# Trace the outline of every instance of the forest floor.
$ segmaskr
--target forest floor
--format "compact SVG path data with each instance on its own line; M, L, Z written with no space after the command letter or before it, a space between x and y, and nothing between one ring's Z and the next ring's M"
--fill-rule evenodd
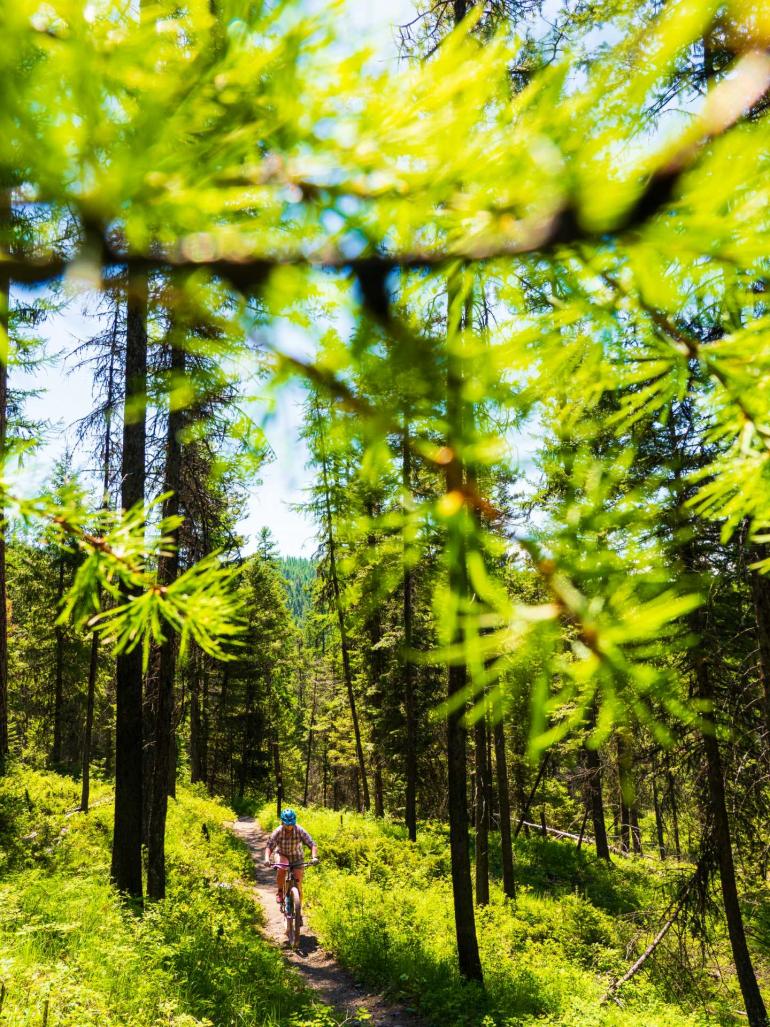
M322 949L312 931L306 910L299 950L284 949L284 957L300 974L305 983L316 992L322 1001L332 1006L345 1017L345 1022L352 1024L362 1023L376 1027L419 1027L420 1022L413 1012L388 1002L381 994L369 991L357 983L337 962L331 955ZM255 865L255 900L261 904L265 915L265 934L280 946L285 940L285 923L275 898L275 876L273 871L262 864L267 835L253 817L240 817L232 825L233 831L247 846Z

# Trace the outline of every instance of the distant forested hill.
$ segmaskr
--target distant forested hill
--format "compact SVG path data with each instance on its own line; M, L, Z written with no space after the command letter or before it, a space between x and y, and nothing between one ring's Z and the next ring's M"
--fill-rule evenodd
M300 625L304 624L310 612L312 601L312 589L315 576L315 561L301 557L278 557L278 567L285 580L288 596L289 607L296 621Z

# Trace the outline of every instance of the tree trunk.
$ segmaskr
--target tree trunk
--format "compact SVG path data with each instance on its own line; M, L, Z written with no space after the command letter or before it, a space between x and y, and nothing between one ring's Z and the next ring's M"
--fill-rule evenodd
M86 719L84 729L82 762L81 811L88 812L90 796L90 766L93 737L93 727L96 685L98 673L99 639L98 634L95 630L92 634L88 677ZM110 505L110 474L112 454L112 444L111 425L115 401L115 368L119 314L119 301L116 299L112 336L105 408L105 436L102 471L102 509L108 509Z
M379 753L375 755L374 776L374 811L377 818L384 818L384 784L382 768L382 762Z
M217 780L221 764L221 739L224 729L227 705L229 682L229 664L225 663L222 670L222 684L219 699L216 722L216 729L214 737L213 751L211 757L208 781L210 794L215 794ZM232 753L232 745L229 749Z
M54 768L59 768L62 761L62 734L63 700L64 639L64 627L57 622L55 628L55 673L54 706L54 729L51 759ZM64 554L60 551L58 565L58 577L56 611L60 610L64 592Z
M277 816L280 816L283 806L283 799L284 795L282 771L279 740L277 731L274 727L271 746L273 758L273 762L276 788L276 808Z
M761 690L763 725L765 733L765 750L770 753L770 578L753 570L749 573L756 621L759 661L759 675ZM767 559L768 553L767 546L764 544L756 546L752 556L753 560Z
M417 719L415 685L415 668L411 655L413 644L413 575L411 567L405 558L404 566L403 589L404 649L403 662L406 735L405 774L406 783L405 806L405 818L409 840L416 841L417 823L416 802L417 780ZM409 426L407 421L404 431L402 454L402 481L405 503L411 494L411 447L409 433Z
M467 799L466 730L463 722L464 704L457 705L456 696L466 693L467 669L465 663L451 663L448 672L448 700L455 700L454 707L447 717L448 785L448 811L450 827L450 851L456 936L460 972L464 978L484 983L477 941L470 864ZM456 359L448 346L447 399L447 418L449 429L448 448L453 455L446 467L446 494L452 496L464 495L464 467L452 448L462 440L463 417L461 372ZM470 592L466 565L466 524L468 515L464 505L450 520L447 527L448 581L450 591L460 605L468 599ZM450 281L448 300L448 335L451 340L456 331L465 327L466 321L465 307L454 283ZM462 645L464 635L462 623L456 615L451 642L454 647Z
M642 845L641 831L638 820L638 804L634 799L629 808L631 839L633 851L636 855L642 855L643 850Z
M98 661L99 647L97 634L93 632L91 640L86 715L83 740L82 765L81 800L80 807L83 812L87 812L89 808L90 794L90 768L94 713L96 684L98 669Z
M303 807L308 805L309 782L313 744L313 736L317 706L317 692L318 680L317 671L314 673L313 688L313 695L310 722L308 732L303 798Z
M582 751L586 775L586 787L592 819L597 856L611 863L611 858L606 829L605 813L603 799L602 772L600 755L597 749L589 745L584 741L582 745ZM587 714L587 730L592 730L595 724L596 711L593 705Z
M681 852L678 815L678 809L675 780L670 768L667 771L668 795L671 810L674 845L674 849L677 860L681 860Z
M206 779L206 772L204 756L204 744L201 705L201 673L203 661L203 653L196 647L193 651L191 658L190 698L190 749L191 783L195 783Z
M151 784L152 792L149 818L147 892L150 899L164 899L166 888L165 859L165 838L170 774L172 769L174 693L174 686L176 674L177 640L175 633L166 626L167 636L160 646L157 698L155 712L154 743ZM169 493L163 504L163 517L176 517L179 512L179 491L181 479L182 459L181 437L185 421L183 408L168 410L164 491ZM179 570L178 541L178 528L167 532L170 540L170 552L160 558L158 566L158 582L161 587L167 587L175 581ZM172 380L177 380L185 374L185 350L173 338L174 329L172 325L171 352L171 368Z
M514 837L518 837L525 820L528 818L531 806L551 757L551 751L547 750L544 755L541 762L536 779L522 807L517 826L515 830Z
M488 758L487 749L488 743L485 717L479 717L474 726L476 785L475 819L476 841L476 863L475 868L476 904L480 906L488 905L489 901L489 801Z
M137 899L142 897L142 864L141 859L143 778L142 657L141 646L131 652L118 655L116 666L115 810L111 874L118 889ZM147 347L147 278L142 272L130 272L128 278L127 320L121 504L125 511L144 500L145 476ZM125 601L131 600L130 594L124 594Z
M8 617L5 515L0 495L0 774L4 773L9 749L8 647ZM7 447L8 383L8 368L5 360L0 360L0 460L4 459ZM0 333L8 340L11 278L0 262ZM8 232L8 238L0 238L0 245L6 253L10 247L10 205L7 199L1 199L0 204L0 231Z
M326 455L324 450L322 457L322 472L324 492L329 568L339 628L344 681L348 698L355 741L355 745L363 797L364 809L368 811L370 807L370 795L356 703L353 687L347 632L336 563L336 549ZM318 420L320 426L320 413L317 409Z
M757 981L746 939L743 919L739 902L725 794L721 756L713 722L706 721L708 729L701 733L706 760L709 804L718 856L722 895L734 963L750 1027L767 1027L767 1014ZM702 652L702 645L692 650L697 696L711 707L714 699L709 670ZM703 636L703 615L699 609L692 617L692 627L699 636Z
M660 802L655 771L653 766L652 783L652 790L656 829L656 834L660 860L664 861L666 857L664 838L663 822Z
M504 725L502 720L498 720L495 724L493 729L500 823L500 831L503 885L504 894L511 899L516 897L511 829L511 810Z

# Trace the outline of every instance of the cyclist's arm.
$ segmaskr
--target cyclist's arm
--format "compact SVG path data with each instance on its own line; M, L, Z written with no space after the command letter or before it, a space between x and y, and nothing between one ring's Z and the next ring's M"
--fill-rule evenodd
M265 862L270 862L273 852L277 845L276 830L268 836L264 853L264 858Z
M311 848L311 860L317 860L317 845L313 839L306 830L301 829L300 837L305 845Z

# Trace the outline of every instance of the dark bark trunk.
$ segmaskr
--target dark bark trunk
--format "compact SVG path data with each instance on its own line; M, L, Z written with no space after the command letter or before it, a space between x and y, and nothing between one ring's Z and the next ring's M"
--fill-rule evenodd
M209 776L209 794L215 794L221 762L222 735L224 728L227 705L229 678L229 665L225 664L222 671L222 685L219 698L216 721L213 749L211 757Z
M343 674L349 705L355 741L356 754L363 792L364 809L368 811L370 807L370 794L356 702L353 685L346 625L337 570L336 549L326 457L324 452L322 459L322 469L329 569L338 621L343 669ZM320 426L320 412L318 412L318 420Z
M536 779L522 807L517 826L515 830L514 837L518 837L525 820L527 820L529 815L530 809L538 789L551 757L550 749L543 755Z
M277 729L274 729L271 746L272 750L276 790L276 810L279 817L283 806L283 796L284 792L280 751L280 746Z
M493 730L499 811L503 885L504 894L510 898L515 898L516 894L514 870L511 825L511 810L504 723L500 720L495 723Z
M638 820L638 805L635 800L630 806L629 812L630 818L631 839L633 851L636 855L641 855L643 851L642 844L641 831Z
M0 774L4 772L9 749L8 645L7 584L6 549L6 529L4 508L0 496ZM8 385L8 371L6 362L0 359L0 461L4 457L7 445ZM0 264L0 331L8 335L11 280ZM0 231L10 231L10 206L4 198L0 203ZM0 238L0 244L5 252L9 249L10 239Z
M238 798L243 798L245 793L248 770L254 744L254 733L253 729L254 713L254 702L255 698L253 681L249 680L247 687L245 706L245 725L242 748L242 755L238 781Z
M586 772L586 786L591 813L597 856L610 862L611 858L606 828L601 769L601 760L597 749L584 745L583 750Z
M660 860L665 860L666 856L664 837L664 831L661 807L655 771L653 767L652 784L652 790L656 829L656 834Z
M586 805L584 814L576 846L577 852L581 851L583 840L590 810L588 805Z
M57 623L55 627L55 671L53 743L51 757L52 763L55 768L60 767L62 760L63 697L64 651L64 629L62 624ZM64 574L65 568L64 553L60 552L58 564L58 577L56 610L60 610L64 592Z
M206 771L204 755L204 743L201 704L201 679L203 664L203 654L197 648L193 651L190 684L190 747L191 783L195 783L206 779Z
M617 766L620 820L620 848L623 853L629 853L631 846L631 813L630 804L632 800L633 783L631 779L631 765L632 755L630 747L626 738L624 728L617 731L616 741L617 751Z
M475 823L476 837L476 863L475 867L476 903L481 907L489 904L489 802L488 757L487 747L488 743L486 721L484 717L480 717L474 726L476 783Z
M141 860L143 779L142 654L140 646L132 651L118 655L116 666L115 808L111 874L118 889L137 899L142 897L142 865ZM147 280L143 273L133 271L128 277L127 321L121 504L126 510L143 501L145 484L147 341Z
M450 856L453 890L456 937L460 972L468 980L484 982L478 947L470 867L470 851L468 830L466 729L463 723L464 704L457 705L457 695L466 693L467 669L463 663L452 663L448 672L448 698L456 706L447 716L448 788L448 811L450 827ZM466 512L464 506L448 525L447 547L449 559L449 589L461 604L469 595L466 562ZM462 382L460 370L450 349L448 353L447 397L447 417L450 433L448 444L450 451L463 436ZM450 339L454 330L465 326L465 310L454 284L450 282L448 301L448 322ZM453 455L446 467L446 491L448 495L464 494L464 468L458 457ZM456 616L451 644L462 645L464 628Z
M318 682L317 673L314 675L313 692L313 696L310 721L308 732L303 798L303 805L307 806L308 802L310 773L313 744L313 736L317 706L317 688Z
M98 637L95 632L92 636L91 641L87 695L86 715L83 740L82 765L81 800L80 809L86 813L89 809L90 795L90 767L95 701L96 684L98 669L98 660L99 648Z
M681 850L679 830L678 809L678 804L676 794L676 786L673 774L670 769L667 772L668 792L668 796L671 812L674 849L677 860L681 860Z
M413 647L413 571L405 559L403 587L404 649L404 689L406 733L405 775L406 783L405 806L405 820L410 841L416 841L417 825L416 800L417 784L417 720L415 682L415 668L411 655ZM405 499L410 496L412 485L411 458L411 448L408 421L404 430L402 453L402 483Z
M767 1027L767 1014L757 981L746 939L744 924L739 902L724 784L720 750L712 722L702 736L706 762L709 804L718 856L722 896L734 963L750 1027ZM700 648L693 651L697 697L712 705L714 699L708 667ZM701 612L697 611L693 618L693 629L702 636L703 621Z
M761 691L763 724L765 735L765 749L770 754L770 580L767 575L751 570L750 577L756 624L759 661L759 674ZM754 562L768 557L768 547L763 544L756 546L752 556Z
M324 808L328 808L328 784L329 772L328 749L328 740L324 733L324 748L322 766L322 803Z
M381 759L378 753L375 758L374 775L374 810L376 818L384 818L384 784Z
M90 799L90 765L93 740L93 728L96 686L98 673L99 639L98 633L94 630L91 640L88 683L87 688L87 703L83 742L82 768L81 808L84 812L88 811ZM112 453L112 441L111 426L115 400L115 364L117 357L117 340L119 320L119 304L116 302L113 326L105 408L105 433L102 472L102 507L107 510L110 505L110 476Z
M165 861L165 839L170 775L175 766L173 741L174 687L176 674L177 640L175 633L167 626L166 637L160 646L158 680L155 714L148 841L147 893L150 898L158 900L165 898L166 886ZM182 464L182 434L184 427L184 410L170 408L168 416L164 480L164 492L170 493L163 503L163 517L176 517L179 512L179 494ZM158 582L161 587L167 587L174 582L178 574L178 528L168 532L170 540L170 551L159 559ZM171 340L171 378L176 381L185 374L185 348Z

